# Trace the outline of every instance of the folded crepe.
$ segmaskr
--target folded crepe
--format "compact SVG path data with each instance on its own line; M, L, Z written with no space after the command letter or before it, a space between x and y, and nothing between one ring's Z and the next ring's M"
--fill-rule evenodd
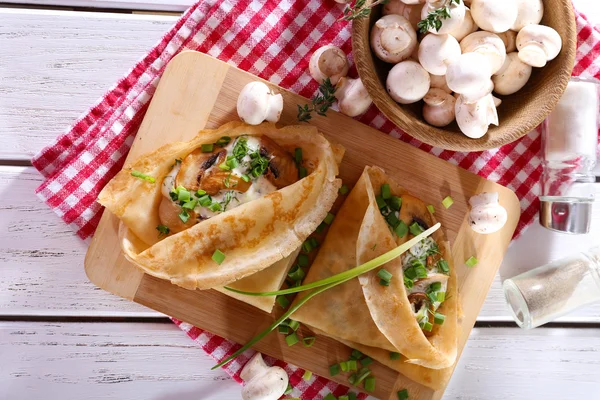
M280 129L267 123L255 127L233 121L215 130L204 130L188 142L171 143L139 158L116 175L99 195L98 201L121 220L119 232L125 257L145 272L188 289L220 288L225 285L251 291L277 290L281 285L300 245L324 219L336 198L341 181L336 178L343 150L330 144L313 126L291 126ZM269 311L274 298L252 299L227 293Z
M457 343L456 280L448 244L439 229L432 237L422 241L403 256L380 267L393 274L388 285L383 285L376 270L317 295L294 313L293 318L345 343L361 346L360 350L416 381L433 388L441 387L450 373L429 371L450 367L455 363ZM339 211L320 250L307 275L304 284L325 278L352 268L392 249L420 231L435 224L435 220L423 202L415 198L378 168L367 167ZM389 363L389 352L398 352L404 356L402 363ZM384 183L388 185L383 196L379 194ZM302 292L296 301L303 297Z

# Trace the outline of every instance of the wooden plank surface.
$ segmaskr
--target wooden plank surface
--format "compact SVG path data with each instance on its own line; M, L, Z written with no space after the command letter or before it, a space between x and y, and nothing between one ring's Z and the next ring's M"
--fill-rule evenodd
M210 371L213 362L190 340L174 326L168 324L0 322L0 350L3 366L0 370L0 398L7 399L58 398L87 400L113 398L132 399L239 400L239 386L220 370ZM473 400L538 399L556 400L571 399L590 399L600 391L600 329L540 329L530 332L509 328L475 328L444 398Z

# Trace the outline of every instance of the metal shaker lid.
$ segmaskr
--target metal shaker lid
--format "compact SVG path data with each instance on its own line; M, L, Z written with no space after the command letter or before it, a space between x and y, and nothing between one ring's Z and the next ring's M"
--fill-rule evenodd
M585 234L589 232L591 224L592 216L593 201L578 201L571 198L551 198L540 196L540 206L539 221L542 226L553 231L571 234Z

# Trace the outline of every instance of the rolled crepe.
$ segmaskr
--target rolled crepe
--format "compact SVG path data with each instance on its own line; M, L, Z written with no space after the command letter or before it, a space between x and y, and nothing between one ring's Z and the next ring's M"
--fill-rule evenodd
M218 288L236 281L234 285L251 291L276 290L280 286L294 257L294 252L324 219L336 198L341 181L337 179L340 150L335 148L312 126L293 126L277 129L273 123L251 126L233 121L215 130L204 130L189 142L179 142L166 145L126 166L109 183L99 195L98 201L119 218L123 225L120 231L121 244L126 258L145 272L188 289L201 289ZM161 223L158 210L162 200L161 183L170 171L175 160L183 159L204 144L214 143L224 136L234 139L243 136L267 136L292 155L295 148L302 148L304 165L308 171L308 176L278 190L213 216L177 233L160 238L156 229ZM132 171L138 171L155 179L154 183L132 176ZM225 258L220 265L211 258L217 249L225 254ZM270 268L269 274L248 279L244 282L239 280ZM262 303L265 299L246 299L251 303ZM266 300L272 305L273 298Z

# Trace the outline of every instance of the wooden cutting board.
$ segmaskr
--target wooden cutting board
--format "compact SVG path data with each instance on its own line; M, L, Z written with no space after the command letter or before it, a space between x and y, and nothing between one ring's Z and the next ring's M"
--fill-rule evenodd
M463 349L514 232L520 213L518 198L509 189L480 177L338 113L331 111L324 117L316 116L310 121L331 140L342 144L347 150L339 172L344 182L352 186L366 165L379 165L411 192L436 208L436 215L452 244L454 260L458 275L460 300L464 314L458 349ZM85 270L90 280L101 288L239 343L245 343L273 321L272 316L214 290L190 291L145 274L128 262L122 255L117 237L118 218L105 211L85 259ZM244 85L259 78L202 53L188 51L176 56L167 66L128 156L127 163L169 142L190 140L202 128L216 128L228 121L237 120L236 107L237 96ZM273 332L253 347L257 350L286 361L325 377L329 377L329 365L349 359L350 349L334 340L319 336L314 346L307 349L300 345L288 347L282 335ZM500 192L500 203L508 210L508 222L502 230L490 235L477 235L469 228L467 220L468 200L472 195L484 191ZM444 391L432 391L375 362L371 367L376 380L375 396L384 399L395 399L397 390L408 387L411 399L440 399ZM266 82L283 95L285 106L280 125L297 124L297 104L306 104L307 99ZM477 257L480 263L474 268L467 268L463 262L471 256ZM446 211L440 201L449 195L454 199L454 205ZM348 386L347 373L330 378Z

